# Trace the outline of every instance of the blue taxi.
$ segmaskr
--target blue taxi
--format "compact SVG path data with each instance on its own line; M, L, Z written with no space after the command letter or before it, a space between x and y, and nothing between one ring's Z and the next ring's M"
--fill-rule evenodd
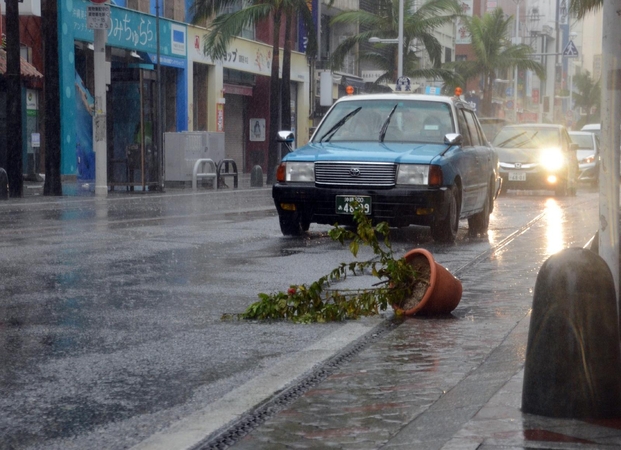
M284 235L299 235L308 230L311 223L353 225L353 206L362 207L375 223L386 221L392 227L415 225L429 226L435 242L455 242L460 219L467 219L470 234L485 234L500 186L498 157L486 138L472 106L456 97L396 93L349 96L337 100L327 113L307 144L286 155L279 166L272 194L279 217L280 228ZM293 142L292 132L279 132L279 142Z

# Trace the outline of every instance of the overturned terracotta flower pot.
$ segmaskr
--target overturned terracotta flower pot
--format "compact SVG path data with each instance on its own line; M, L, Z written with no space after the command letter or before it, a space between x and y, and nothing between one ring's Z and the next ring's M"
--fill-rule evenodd
M462 283L445 268L436 262L431 253L424 249L418 248L410 251L404 255L405 260L414 267L418 275L413 291L413 295L405 301L402 306L392 305L397 313L402 313L408 316L419 314L449 314L455 309L461 300L462 292Z

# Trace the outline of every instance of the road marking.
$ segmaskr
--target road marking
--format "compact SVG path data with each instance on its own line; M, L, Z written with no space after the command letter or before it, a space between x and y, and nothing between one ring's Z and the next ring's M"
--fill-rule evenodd
M192 448L211 434L224 427L286 387L319 364L324 362L350 343L362 337L384 321L383 317L372 317L363 321L349 322L326 337L273 366L260 375L228 393L221 398L189 416L173 424L165 430L155 434L130 449L132 450L183 450Z

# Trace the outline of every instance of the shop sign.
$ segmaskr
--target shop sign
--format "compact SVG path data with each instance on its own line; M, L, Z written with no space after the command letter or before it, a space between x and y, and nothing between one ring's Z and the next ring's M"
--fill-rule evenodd
M204 29L193 27L189 27L187 31L190 44L188 51L188 58L193 61L201 62L207 64L212 64L216 63L221 64L225 68L266 76L271 76L272 53L272 46L242 39L233 38L229 44L226 56L222 59L218 61L213 61L210 57L205 54L204 41L206 34ZM308 70L308 63L305 55L294 51L291 56L291 80L300 81L306 81L309 79ZM282 64L280 68L282 71Z
M74 39L87 42L94 42L94 31L87 26L87 7L110 7L110 28L108 29L106 41L108 46L153 53L157 53L156 17L139 12L111 5L93 5L90 1L82 0L73 0L69 25L72 29ZM160 53L167 56L178 55L186 57L187 26L164 18L160 18Z
M216 106L216 131L219 132L224 132L224 103L218 103Z
M250 121L250 130L249 134L250 138L249 140L255 142L262 142L266 140L265 123L265 119L261 118L251 118Z

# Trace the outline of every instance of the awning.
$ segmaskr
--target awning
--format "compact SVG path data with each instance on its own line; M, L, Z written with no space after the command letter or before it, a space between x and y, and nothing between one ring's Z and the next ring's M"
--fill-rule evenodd
M341 79L340 84L345 86L349 85L355 87L353 88L363 89L365 84L364 80L360 77L350 75L342 74L336 72L333 74L337 75L341 75Z
M43 78L43 76L34 66L29 63L24 59L20 57L20 71L22 76L25 77ZM0 74L4 75L6 73L7 67L6 51L0 48Z

